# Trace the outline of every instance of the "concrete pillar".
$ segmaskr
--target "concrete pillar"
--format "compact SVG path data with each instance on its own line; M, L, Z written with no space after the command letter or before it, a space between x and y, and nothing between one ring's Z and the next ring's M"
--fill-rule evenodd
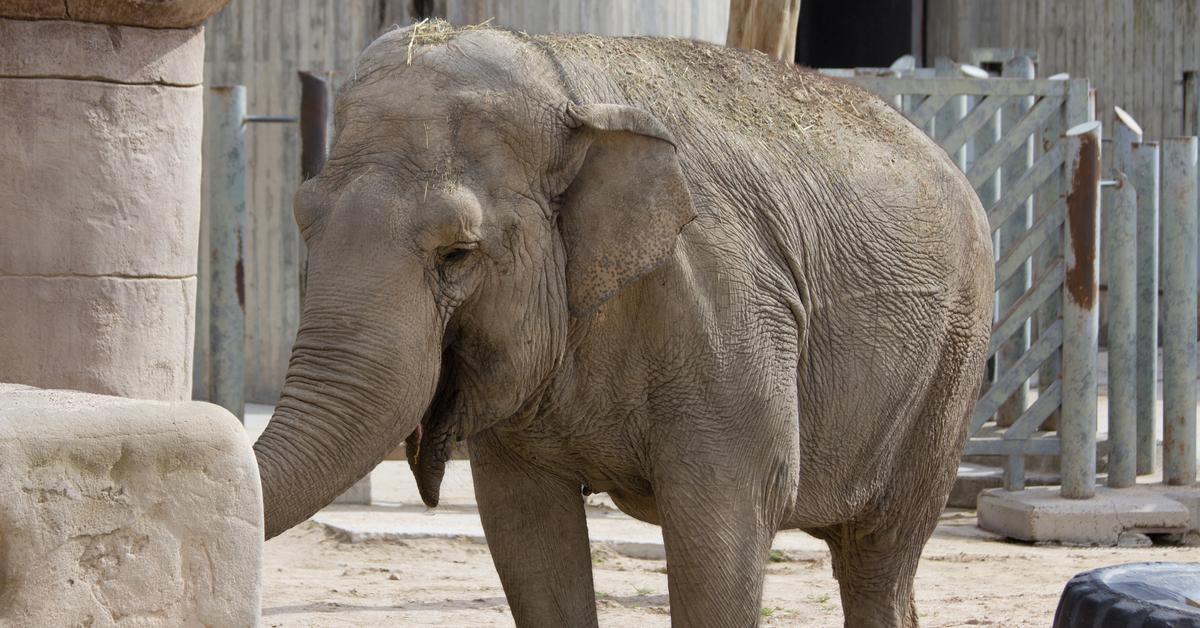
M134 0L0 3L0 135L7 139L0 143L0 381L169 401L189 399L200 197L203 54L203 21L228 0L169 0L150 4Z

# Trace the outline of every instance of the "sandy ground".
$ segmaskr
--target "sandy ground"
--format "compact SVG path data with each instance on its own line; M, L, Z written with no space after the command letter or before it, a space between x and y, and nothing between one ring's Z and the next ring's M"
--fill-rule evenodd
M452 463L443 486L443 507L429 513L420 504L404 463L384 463L372 473L373 506L334 506L265 545L263 620L265 626L510 626L514 625L486 546L482 542L466 463ZM974 511L947 511L924 553L917 580L919 610L923 626L1049 626L1063 586L1075 573L1111 564L1146 561L1200 561L1200 548L1170 547L1126 548L1093 548L1031 545L1004 541L976 527ZM588 511L592 538L627 539L638 543L593 542L593 569L600 622L606 626L669 626L666 561L643 556L661 556L659 529L625 517L599 500ZM778 535L766 581L761 624L768 626L840 626L842 618L837 586L831 574L828 553L822 542L794 530ZM345 530L360 531L358 538L384 537L390 539L349 541ZM461 533L474 537L427 538Z
M352 543L340 541L311 521L266 544L263 620L267 626L513 626L513 622L485 545L467 539L422 539ZM1063 585L1076 572L1117 563L1145 561L1200 561L1200 548L1088 548L1026 545L978 538L972 512L947 512L937 533L926 548L917 578L919 612L923 626L1049 626ZM841 626L840 602L826 552L816 549L776 554L768 567L761 621L766 626ZM593 568L600 623L607 626L669 626L665 561L633 559L598 544L593 550Z

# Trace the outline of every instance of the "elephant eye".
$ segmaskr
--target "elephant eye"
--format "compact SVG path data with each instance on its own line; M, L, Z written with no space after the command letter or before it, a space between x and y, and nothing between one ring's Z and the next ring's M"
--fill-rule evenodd
M465 260L470 256L472 252L478 248L478 243L470 242L460 242L445 248L441 253L441 264L454 264Z

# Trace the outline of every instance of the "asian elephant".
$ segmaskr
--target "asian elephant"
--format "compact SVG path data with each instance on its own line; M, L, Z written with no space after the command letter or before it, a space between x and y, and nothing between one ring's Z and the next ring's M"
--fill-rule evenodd
M583 494L606 491L623 512L663 527L673 622L683 626L753 626L759 617L765 565L775 531L799 528L828 542L849 626L915 626L914 572L950 489L981 379L992 317L992 252L985 214L969 184L940 148L882 101L850 85L745 52L684 40L531 35L483 27L456 28L437 21L388 32L364 50L336 99L336 131L326 169L298 189L293 206L308 252L307 294L281 401L255 448L260 464L268 539L304 520L369 471L403 440L424 502L436 506L448 450L466 439L482 524L515 620L520 627L597 625Z

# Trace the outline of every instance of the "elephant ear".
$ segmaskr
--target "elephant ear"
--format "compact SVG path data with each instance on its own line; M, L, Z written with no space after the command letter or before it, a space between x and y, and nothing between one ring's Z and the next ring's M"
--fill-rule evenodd
M567 105L567 122L581 137L586 152L576 176L563 194L559 212L560 228L567 254L566 279L570 312L579 318L591 315L602 303L667 260L672 255L679 232L696 216L677 155L673 136L661 122L644 110L634 107L608 104L572 105Z

